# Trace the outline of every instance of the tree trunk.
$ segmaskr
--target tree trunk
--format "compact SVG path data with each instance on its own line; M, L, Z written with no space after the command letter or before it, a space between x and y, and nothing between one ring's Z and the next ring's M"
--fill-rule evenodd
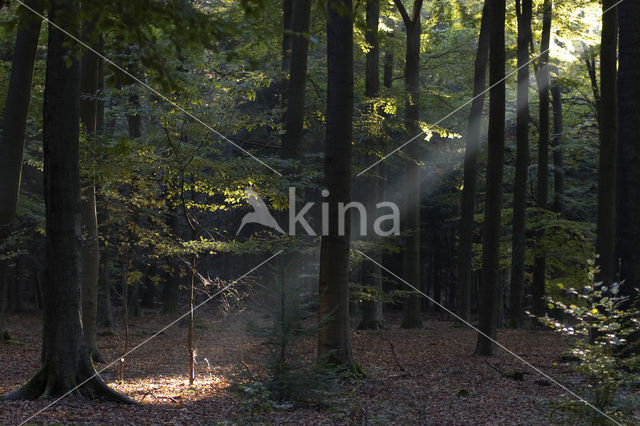
M526 201L529 160L529 102L528 98L529 84L529 47L531 40L532 0L516 0L516 12L518 23L517 58L518 76L516 137L517 141L516 173L513 194L513 227L509 317L511 326L515 328L522 328L524 320L523 300L524 294L526 241L525 237L526 223Z
M326 188L329 192L329 235L322 236L319 285L319 319L329 318L318 334L318 355L329 356L332 363L344 365L351 369L355 367L351 346L349 314L349 254L350 248L349 219L345 217L345 235L338 235L338 203L349 203L351 196L351 158L353 95L353 23L351 18L352 6L351 0L329 0L327 28L328 76L325 166L324 172Z
M599 138L600 144L598 180L598 204L596 250L597 258L596 265L599 269L596 275L596 280L608 285L615 281L616 269L614 259L615 213L616 195L615 189L616 173L616 153L618 132L617 91L617 9L607 10L616 4L615 0L603 0L603 11L608 11L602 15L602 28L600 61L601 69L600 76L601 102Z
M82 179L82 196L80 205L82 233L81 260L82 313L83 328L88 351L93 360L99 362L104 362L97 346L97 303L99 268L99 239L97 221L95 182L93 176L94 170L88 170L89 176ZM80 89L81 93L80 108L80 118L85 131L89 152L94 148L97 126L98 63L100 59L96 54L90 51L85 51L81 59L80 70ZM85 20L83 30L84 40L92 38L94 31L94 23ZM89 163L94 159L90 155Z
M407 158L405 168L405 197L404 242L404 278L410 283L417 287L421 287L420 260L420 203L421 199L420 182L420 141L416 140L406 146L405 151ZM422 5L422 0L414 0L412 13L410 17L401 0L395 0L395 4L402 16L406 31L406 60L404 73L406 94L405 113L405 125L408 136L412 138L420 132L419 122L420 50L421 22L420 17ZM421 296L413 293L405 299L402 322L402 328L422 328Z
M305 102L305 90L307 75L307 61L311 4L311 0L294 0L293 5L293 16L292 25L290 71L288 85L288 97L286 111L286 126L282 146L282 158L299 159L302 151L304 132Z
M0 139L0 178L0 247L2 247L13 230L20 187L22 164L28 107L30 99L33 73L35 58L41 25L41 19L37 16L20 5L18 9L19 20L5 105L2 124L2 133ZM9 261L0 261L0 340L9 340L6 321L6 300L9 270ZM38 1L33 0L25 2L28 6L39 12L43 9L42 4Z
M490 109L488 139L487 181L483 251L483 270L484 274L480 291L479 311L480 315L479 329L483 334L478 334L477 343L475 351L476 355L489 356L495 354L496 348L494 341L497 337L498 301L499 291L498 287L501 283L500 264L500 250L502 191L505 133L505 16L505 0L487 0L489 5L490 23Z
M393 49L386 49L384 60L383 79L383 83L384 87L389 89L392 88L393 80L394 58L394 53ZM394 38L396 33L392 32L388 34L388 38Z
M638 296L637 289L640 285L640 213L640 84L640 32L637 27L640 17L640 2L622 2L619 6L619 41L618 102L620 115L618 163L617 202L617 257L620 261L621 271L620 279L625 281L620 290L622 294L633 298Z
M550 118L549 107L550 99L549 92L550 88L549 55L550 37L552 17L552 5L551 0L544 0L543 9L543 28L541 42L540 66L537 73L537 81L539 92L539 134L538 157L537 192L537 205L539 209L547 209L548 195L549 151L549 136ZM545 294L546 270L546 259L545 254L541 252L541 242L545 234L544 230L537 230L537 251L534 261L532 296L532 313L537 316L541 316L545 314L546 303L544 299Z
M486 86L486 73L489 51L489 19L488 4L485 0L474 68L474 83L473 98L468 123L468 129L464 161L463 193L462 192L458 263L457 269L458 273L456 291L456 312L463 319L469 322L471 309L471 293L474 220L477 183L477 160L480 143L480 133L484 103L484 93Z
M4 396L4 400L21 399L33 399L65 394L71 391L81 394L106 396L124 402L135 402L110 389L95 372L84 341L81 313L81 296L79 263L81 234L80 222L79 145L79 66L77 57L76 44L67 39L63 33L50 24L43 112L44 168L44 180L46 211L46 262L44 332L41 368L24 386ZM77 33L78 2L73 0L51 0L49 14L50 19L72 33ZM81 382L87 381L82 387L75 389Z
M365 75L366 79L365 96L368 100L367 106L369 113L374 113L374 104L371 99L379 96L380 86L380 55L378 35L378 30L380 14L380 7L379 0L367 0L366 7L366 23L367 27L366 40L370 47L366 55L366 64ZM379 329L383 327L382 301L366 300L362 304L362 318L359 329ZM365 182L368 212L375 211L376 200L380 194L380 187L382 166L378 165L371 175L365 177ZM381 268L373 262L366 262L362 265L364 285L372 289L376 295L380 295L382 289ZM367 143L368 158L375 153L377 148L375 137L369 136ZM379 248L375 247L370 250L369 256L380 263L381 259L381 253ZM373 241L375 236L371 236L368 240Z
M565 178L562 146L563 136L563 112L562 91L557 81L554 81L551 88L553 115L553 151L552 155L554 174L554 210L558 213L562 214L564 209L564 182Z

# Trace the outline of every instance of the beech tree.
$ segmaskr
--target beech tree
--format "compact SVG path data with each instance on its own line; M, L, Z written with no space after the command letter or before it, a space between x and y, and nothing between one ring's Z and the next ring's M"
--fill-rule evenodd
M500 260L501 217L505 130L505 36L505 0L487 0L489 7L490 21L490 108L488 138L487 182L485 205L485 218L483 246L483 276L480 292L479 304L480 322L475 353L484 356L494 355L496 350L494 341L497 336L498 296L498 287L501 281Z
M3 400L24 399L34 399L65 394L86 381L76 392L83 394L104 396L124 402L134 402L109 388L95 372L84 338L81 317L80 256L80 240L79 113L80 98L79 67L76 43L68 39L60 30L50 24L48 45L43 117L45 199L46 207L46 263L44 331L42 361L39 371L23 386L3 396ZM51 0L49 14L50 19L71 32L79 30L78 17L78 0Z
M609 285L615 280L616 268L614 257L614 251L616 190L616 157L618 133L617 94L617 53L618 31L617 10L613 7L617 2L613 0L603 0L602 32L601 37L600 62L600 102L599 145L597 230L596 243L597 266L599 270L596 276L597 280Z
M98 362L104 362L97 346L97 313L99 266L99 239L97 217L95 181L93 175L96 170L89 170L88 176L81 180L81 201L80 205L82 233L81 258L82 316L84 333L88 350L92 359ZM97 129L99 61L101 60L96 54L90 51L85 51L82 56L80 64L80 89L81 93L80 106L80 118L88 144L94 147ZM95 36L95 22L85 20L82 31L84 40L93 40Z
M518 28L517 49L518 82L517 93L516 145L517 143L516 173L513 194L513 226L510 295L510 317L511 325L516 328L522 327L524 319L523 301L525 277L526 221L527 183L529 160L529 102L528 98L529 86L529 48L531 41L532 0L516 0L516 12Z
M324 174L325 186L329 193L327 200L329 204L329 235L322 236L319 279L319 319L329 318L318 334L318 356L330 356L331 362L351 368L355 365L352 354L349 315L349 259L350 245L349 218L345 219L345 233L340 235L338 225L338 203L349 203L351 196L351 186L352 122L354 87L353 82L353 35L352 4L351 0L329 0L327 4L328 11L327 30L327 63L328 75L326 133Z
M22 6L18 6L19 20L10 76L2 123L2 133L0 137L0 201L0 247L5 244L12 231L15 219L20 187L28 108L30 100L34 66L41 25L41 18ZM6 302L5 298L9 274L9 259L0 259L0 340L9 339L5 317ZM26 1L26 5L37 11L43 11L43 6L39 0Z
M405 149L406 158L405 173L405 186L404 236L404 278L409 282L419 287L421 282L420 265L420 203L421 199L420 182L420 144L417 140L408 144ZM401 0L394 0L396 6L401 15L405 26L406 36L406 50L404 74L406 95L405 108L405 126L408 138L412 138L419 134L421 130L419 125L420 113L420 67L421 13L423 0L414 0L410 16ZM422 328L421 297L413 293L405 298L402 324L403 328Z
M548 205L548 191L550 124L550 113L549 109L550 99L550 80L549 57L552 17L552 0L545 0L543 4L543 24L540 47L540 55L539 64L536 74L536 78L539 94L539 124L537 190L537 207L544 210ZM537 316L544 315L546 304L544 299L546 280L546 263L545 254L541 252L540 243L545 234L545 230L538 230L538 251L535 256L534 261L532 296L532 313Z
M464 170L459 237L458 262L457 268L458 278L456 285L456 312L462 319L469 321L471 313L471 287L473 271L472 265L474 220L476 200L478 167L478 153L480 149L480 135L484 105L486 82L486 72L489 56L489 21L488 0L484 1L481 24L474 66L474 78L473 99L468 122L464 161Z
M292 33L289 37L291 46L289 62L290 64L287 94L286 125L282 146L282 154L283 158L299 159L301 155L303 142L305 106L305 90L307 75L307 62L309 39L309 27L311 7L311 0L295 0L292 4L292 20L291 25Z
M640 17L640 2L623 2L618 5L619 21L619 58L618 81L619 128L617 162L617 169L616 250L616 257L620 263L620 278L624 283L621 288L623 295L637 298L637 290L640 285L640 217L640 84L640 58L637 53L640 46L640 32L637 28Z
M373 99L380 95L380 54L378 29L380 17L380 7L379 0L366 0L366 21L367 31L365 36L370 48L366 55L365 74L365 96L368 102L367 107L370 113L375 112ZM364 329L380 329L383 325L382 302L374 300L365 300L362 304L362 318L359 328ZM367 204L369 211L375 210L376 198L382 193L381 176L384 171L382 162L373 170L371 175L365 177ZM374 290L375 294L380 295L382 290L381 268L373 262L365 262L362 267L364 284ZM366 142L367 158L376 158L374 154L378 147L376 138L370 136ZM381 258L379 248L373 248L370 253L371 257L379 262Z

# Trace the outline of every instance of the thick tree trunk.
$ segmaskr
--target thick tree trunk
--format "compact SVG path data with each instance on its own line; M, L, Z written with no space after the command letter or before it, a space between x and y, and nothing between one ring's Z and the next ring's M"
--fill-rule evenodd
M477 343L475 353L484 356L489 356L495 354L496 348L494 341L497 336L498 303L499 291L498 286L501 285L500 258L501 216L505 131L505 5L505 0L487 0L489 5L490 23L490 108L488 142L487 180L483 250L483 277L480 293L479 311L480 315L479 329L483 334L478 334Z
M640 17L640 2L623 2L618 6L620 35L619 44L618 98L619 112L619 136L617 196L617 257L620 261L622 286L621 293L632 298L638 296L637 290L640 286L640 218L640 84L640 32L637 27Z
M81 295L79 266L81 233L80 223L79 144L79 66L75 44L66 38L64 34L50 24L43 115L44 163L44 178L46 213L46 268L44 329L42 365L37 374L22 387L4 396L4 400L19 399L32 399L64 394L70 391L82 394L107 396L124 402L134 402L107 387L94 370L84 340L81 316ZM77 31L78 2L73 0L51 0L49 18L73 33ZM81 382L88 380L82 387L75 389Z
M83 328L88 351L93 360L99 362L104 362L97 346L97 302L99 271L99 237L98 232L95 187L92 170L88 170L89 176L82 179L82 198L80 202L82 234L81 259L82 313ZM90 147L94 145L97 127L97 115L98 67L99 57L91 51L85 51L81 59L80 70L80 89L81 93L80 108L80 119L83 125L88 143ZM90 22L85 22L83 30L84 40L92 37L94 24Z
M541 209L547 209L548 197L549 151L549 141L550 113L549 109L550 97L549 93L550 89L549 52L552 15L552 5L551 0L544 0L543 9L543 26L541 42L540 66L537 73L537 81L539 92L539 132L538 155L537 194L537 207ZM546 280L546 256L541 252L540 245L545 234L544 230L538 230L537 237L538 251L534 259L532 298L532 313L537 316L541 316L545 314L546 303L544 299Z
M517 58L518 76L516 137L517 141L516 173L513 194L513 232L512 247L509 318L511 327L519 328L523 327L524 317L523 305L525 274L525 259L526 241L525 237L526 223L526 201L529 160L529 102L528 98L529 86L529 47L531 40L532 0L527 0L516 0L516 11L518 22Z
M600 144L598 180L598 206L596 248L597 260L596 265L599 269L595 279L609 285L616 279L616 268L614 258L615 215L616 191L611 189L616 187L616 158L618 131L617 96L617 12L615 8L608 10L617 3L613 0L603 0L603 11L608 11L602 15L602 26L600 64L601 68L600 76L601 102L599 138Z
M307 62L309 39L309 31L311 4L311 0L294 0L293 5L293 17L292 26L290 70L288 85L288 102L286 112L286 126L282 146L282 158L299 159L302 153L304 130L305 104L305 90L307 75Z
M339 235L338 222L338 203L349 203L351 196L351 162L352 120L354 88L353 83L353 23L351 18L352 4L351 0L329 0L327 29L328 71L327 112L325 163L325 184L329 194L329 235L322 236L319 285L319 319L329 318L318 334L318 355L323 356L330 355L331 361L351 368L355 367L351 346L349 314L349 254L350 248L349 219L345 217L345 235Z
M558 213L562 214L564 209L564 182L565 178L564 167L564 158L562 149L563 133L563 111L562 90L558 83L554 82L551 87L553 115L553 151L552 155L554 174L554 210Z
M420 144L419 139L407 145L405 151L407 158L405 168L405 197L404 240L404 278L410 283L417 287L421 287L420 261L420 203L421 199L420 182ZM420 47L421 25L420 16L423 0L414 0L411 17L400 0L395 0L395 4L402 16L406 31L406 60L404 73L406 94L405 113L405 126L409 138L413 138L420 132L419 121L420 107L419 103L420 69ZM421 296L413 293L405 299L402 322L402 328L422 328Z
M366 76L365 96L368 100L367 109L372 113L374 109L371 99L379 96L380 86L380 55L378 35L378 30L380 15L380 7L379 0L367 0L366 7L366 23L367 27L366 40L370 47L366 55L365 78ZM382 301L366 300L362 304L362 318L359 329L379 329L383 327ZM365 182L368 212L375 211L376 200L380 194L382 164L374 169L372 174L365 177ZM370 287L378 296L382 290L381 268L373 262L366 262L362 265L364 285ZM368 156L376 152L376 139L370 136L367 142ZM381 259L380 249L374 247L368 255L380 263ZM376 236L371 236L368 240L373 241Z
M485 1L474 67L474 81L473 98L468 123L467 137L464 160L464 167L463 188L461 204L461 214L457 272L458 276L456 288L456 312L463 319L469 322L471 310L471 297L473 242L474 219L476 199L477 179L477 160L480 144L480 134L484 104L484 93L486 86L486 73L489 51L489 22L488 3Z
M19 20L5 105L2 126L2 135L0 139L0 174L0 247L4 244L13 230L20 186L27 114L30 98L33 73L35 58L41 25L41 19L30 11L21 6L18 8ZM6 299L8 284L9 262L0 260L0 340L9 339L6 321ZM42 5L38 0L26 1L27 5L37 11L42 11Z

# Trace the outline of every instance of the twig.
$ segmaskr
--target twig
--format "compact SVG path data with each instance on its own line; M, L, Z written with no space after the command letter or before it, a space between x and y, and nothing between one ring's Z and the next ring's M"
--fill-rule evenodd
M383 336L380 337L387 342L389 344L393 358L396 364L401 371L406 372L407 370L400 363L397 357L393 343L390 340Z

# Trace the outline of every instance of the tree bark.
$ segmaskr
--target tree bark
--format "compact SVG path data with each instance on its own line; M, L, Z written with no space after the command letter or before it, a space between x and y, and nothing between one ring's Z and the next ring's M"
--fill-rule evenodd
M640 2L622 2L619 6L619 65L618 76L619 134L617 197L617 257L621 265L620 279L625 281L621 288L621 294L634 298L638 296L637 288L640 287L640 219L640 84L640 33L637 26L640 21Z
M393 80L394 58L394 53L393 49L389 48L385 51L384 63L383 76L383 86L388 89L392 88ZM392 32L388 34L388 38L394 38L396 33Z
M351 347L349 313L349 253L350 249L349 220L345 217L345 235L338 235L338 203L349 203L351 196L351 163L352 121L354 88L353 83L353 43L352 0L329 0L327 28L328 76L326 142L324 174L326 188L329 192L329 235L322 236L319 285L319 316L321 320L329 318L318 334L318 355L323 356L329 355L330 362L352 368L356 368Z
M420 182L420 143L418 139L407 145L405 151L407 158L405 168L405 213L403 234L404 256L404 262L403 266L405 279L417 287L421 287L420 260L420 203L421 199ZM420 47L421 25L420 16L423 0L414 0L411 16L407 12L401 0L394 0L404 22L406 33L406 58L404 74L406 95L405 110L405 126L409 138L413 138L420 132L419 121L420 107L419 103L420 69ZM402 322L402 328L422 328L421 296L413 293L405 299Z
M89 170L89 176L83 177L81 187L81 204L80 202L82 234L81 259L82 311L83 328L88 351L93 360L97 362L104 362L97 346L97 303L99 268L99 239L97 221L95 182L92 176L94 170ZM97 127L97 114L98 68L99 57L91 51L85 51L82 56L80 66L80 89L81 93L80 108L80 119L84 128L89 151L94 147ZM83 35L85 40L93 38L95 23L86 20L83 24Z
M510 308L509 313L510 325L515 328L522 328L524 320L524 313L523 306L525 275L525 259L526 241L525 237L526 223L526 201L529 160L529 102L528 98L529 86L529 47L531 40L532 0L516 0L516 12L518 23L517 56L518 77L516 137L517 141L516 172L513 194L513 227L510 292Z
M81 296L79 263L81 234L80 221L79 132L79 101L80 97L79 70L76 45L54 26L50 24L43 112L44 168L44 178L46 213L46 253L45 306L42 363L40 370L22 387L4 396L3 400L22 399L33 399L64 394L71 391L80 394L99 395L130 403L135 402L110 389L94 371L84 340L81 313ZM78 2L74 0L51 0L49 18L72 33L77 33ZM88 380L82 387L75 389L84 380Z
M366 79L365 90L365 97L368 101L367 108L370 113L375 113L372 99L380 95L380 55L378 33L380 14L380 7L379 0L367 0L366 7L366 19L367 31L365 37L370 48L366 55L366 62L365 75ZM382 301L366 300L362 304L362 318L359 329L379 329L383 327ZM374 173L365 177L365 182L368 212L375 212L376 199L380 194L382 164L374 168ZM366 261L362 264L364 284L370 288L379 296L382 291L381 268L374 263ZM367 146L368 158L376 152L376 138L370 136L366 142ZM380 263L381 259L381 253L379 248L373 247L368 255ZM371 236L368 240L373 241L375 236Z
M30 99L34 65L41 25L41 18L27 10L22 6L18 7L19 20L5 105L2 124L2 135L0 139L0 192L0 247L6 242L13 229L20 187L23 155L28 107ZM9 261L0 261L0 340L9 340L6 321L6 300L9 270ZM43 10L42 2L33 0L25 2L28 6L39 12Z
M500 264L500 250L502 191L505 133L505 0L487 0L489 5L490 21L490 109L488 139L487 182L485 209L485 217L483 249L483 270L484 274L480 291L479 313L480 313L479 329L483 334L478 334L475 352L477 355L488 356L495 354L496 348L494 341L497 336L498 298L499 294L498 287L501 283Z
M484 104L486 83L486 74L489 51L489 21L488 2L485 0L474 67L474 81L473 98L468 123L467 137L464 160L464 167L463 188L461 204L461 212L459 244L457 269L458 273L456 291L456 312L463 319L469 322L471 313L471 295L473 243L474 218L477 187L477 160L480 144L480 134Z
M617 9L607 10L616 4L615 0L603 0L603 11L608 11L602 15L602 27L600 61L601 69L600 76L601 102L599 138L600 144L598 180L598 204L596 250L597 258L596 265L599 269L595 279L609 285L615 281L616 269L614 259L615 214L616 192L612 189L616 187L616 158L618 131L617 96Z
M551 89L553 116L553 151L552 155L554 174L554 210L558 213L562 214L564 209L564 182L565 178L564 167L564 158L562 149L563 135L563 110L562 91L560 86L557 81L552 83Z
M539 132L538 155L537 194L537 208L546 210L548 206L549 143L550 113L549 109L550 97L549 93L550 87L549 54L551 26L552 20L552 0L544 0L543 7L543 27L541 41L540 65L536 76L539 92ZM541 252L541 241L546 233L542 229L537 231L537 251L534 261L532 296L532 313L536 316L544 315L546 308L545 296L546 274L546 259L545 254Z
M286 112L286 128L282 143L282 158L299 159L302 153L304 130L305 104L305 90L307 75L307 59L308 53L311 0L294 0L292 7L292 27L290 68L288 84L288 102Z

